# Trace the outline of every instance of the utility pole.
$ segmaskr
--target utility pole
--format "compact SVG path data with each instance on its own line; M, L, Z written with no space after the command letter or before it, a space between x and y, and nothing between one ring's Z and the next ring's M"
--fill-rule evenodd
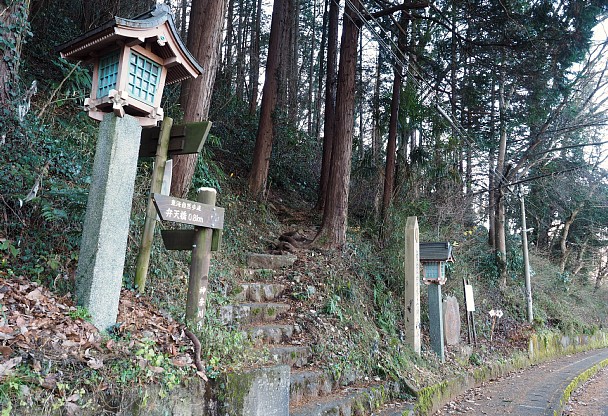
M524 271L526 290L527 314L528 322L532 324L533 319L532 294L531 287L530 271L528 247L527 234L527 230L523 187L520 183L518 190L518 192L521 204L521 211L522 217L521 221L522 225L522 246L524 265Z

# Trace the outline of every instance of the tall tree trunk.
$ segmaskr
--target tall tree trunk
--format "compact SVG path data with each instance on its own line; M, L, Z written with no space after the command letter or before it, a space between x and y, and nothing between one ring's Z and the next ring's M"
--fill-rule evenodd
M191 8L187 46L204 69L201 75L195 79L188 80L183 82L181 92L181 104L184 111L184 121L193 122L205 120L208 116L218 63L218 57L221 44L223 24L227 5L226 0L193 0ZM189 189L196 165L198 155L178 155L173 158L173 176L171 188L171 194L180 197L185 196Z
M228 0L228 7L226 23L225 48L225 53L223 61L222 70L220 73L220 79L225 89L230 93L232 93L233 65L233 52L234 40L233 42L234 34L234 12L236 0Z
M260 118L253 157L253 161L248 182L249 190L254 197L259 198L265 193L274 133L273 113L276 109L280 82L280 56L285 42L286 20L288 12L289 0L275 0L273 8L265 78L260 113Z
M495 150L492 146L489 151L488 178L488 187L489 191L488 196L488 222L489 226L488 235L488 244L494 251L496 247L496 190L495 157ZM495 102L496 96L495 85L495 81L493 78L491 85L490 116L490 140L494 140L495 134Z
M236 96L238 101L242 101L245 93L245 44L249 27L247 20L248 13L246 10L246 0L239 0L238 21L237 41L236 46L236 77L235 81L236 89Z
M361 162L364 157L364 131L363 112L364 98L363 75L363 31L360 30L359 37L359 55L357 71L358 80L357 85L358 92L357 96L358 115L359 120L358 121L359 130L358 145L358 157Z
M327 30L329 9L328 1L326 0L324 5L323 20L321 31L321 38L318 56L318 75L316 92L315 97L314 129L314 135L319 143L321 139L320 135L321 121L322 94L324 79L326 77L325 64L325 56L327 40Z
M595 287L595 291L599 290L605 277L608 275L608 256L606 252L601 251L598 253L599 263L596 278Z
M498 99L499 105L499 121L500 137L496 167L495 192L496 201L495 234L495 248L496 260L499 271L499 279L502 288L506 287L507 281L506 235L506 218L505 195L506 184L505 171L506 148L507 134L506 121L507 102L505 94L505 75L504 68L501 68Z
M14 100L18 90L19 69L21 56L22 47L28 28L28 21L30 0L20 1L9 1L7 5L0 3L0 36L4 44L2 48L2 55L0 59L0 107L8 106L10 102Z
M378 163L381 145L380 108L380 91L383 60L382 50L380 47L378 51L376 71L373 99L373 122L371 146L372 160L375 167L380 163Z
M262 0L256 0L256 9L255 20L253 23L253 28L251 34L250 59L250 73L249 82L251 86L251 93L249 105L249 114L253 116L256 112L257 108L258 93L259 85L258 81L260 72L259 53L260 55L260 25L262 6Z
M289 50L287 81L288 99L288 119L291 126L296 128L298 120L298 100L299 78L298 58L299 54L299 37L300 5L300 0L289 0L290 4L290 29L288 50Z
M390 111L389 132L388 136L386 160L385 170L384 187L381 212L383 222L386 223L390 206L394 191L396 161L396 157L399 111L401 98L402 80L402 74L403 68L401 62L395 62L394 69L394 76L392 96ZM407 42L406 35L406 31L408 20L408 13L402 12L400 18L399 26L403 29L399 31L398 44L399 51L404 51Z
M313 133L313 115L314 101L313 97L314 89L314 55L316 43L316 38L315 34L316 28L315 24L317 15L317 2L313 1L313 11L311 29L311 34L312 32L310 47L308 75L308 85L307 108L307 132L309 137L312 137Z
M187 9L188 1L186 0L181 0L181 6L180 27L180 35L182 39L182 40L186 41L187 32L186 29L187 23L186 25L187 19Z
M573 210L567 220L565 221L560 240L560 254L561 252L560 261L560 271L563 273L565 270L570 251L568 244L569 231L576 218L580 212L582 206L579 206Z
M328 34L327 39L328 44L327 49L327 72L325 102L324 133L322 163L321 169L319 191L316 210L324 210L328 187L334 136L335 109L337 82L338 31L339 11L339 0L326 0L330 2L329 9Z
M330 248L342 248L346 241L346 236L352 148L355 101L355 91L359 27L353 22L356 18L356 12L347 5L344 13L342 37L340 51L338 82L336 97L335 124L331 164L331 171L327 195L321 228L315 239L316 244ZM360 8L360 0L353 0L350 4L355 8Z

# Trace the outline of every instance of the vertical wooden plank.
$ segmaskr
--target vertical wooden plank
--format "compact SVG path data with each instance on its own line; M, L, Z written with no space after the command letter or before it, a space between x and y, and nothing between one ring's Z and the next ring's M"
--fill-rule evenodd
M171 129L173 124L173 119L169 117L165 117L161 125L161 130L157 148L156 156L151 184L151 189L146 212L144 228L142 235L142 239L136 265L135 286L140 293L144 293L148 271L152 244L157 213L152 200L152 195L161 191L166 163Z
M186 311L186 323L193 329L202 327L206 307L206 301L208 289L208 279L211 255L212 233L213 229L200 227L195 227L195 234L188 288ZM216 200L216 190L212 188L200 188L198 191L198 202L209 205L215 206Z

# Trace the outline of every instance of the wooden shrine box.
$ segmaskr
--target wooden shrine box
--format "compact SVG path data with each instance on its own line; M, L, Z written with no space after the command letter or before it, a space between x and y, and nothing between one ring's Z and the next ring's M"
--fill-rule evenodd
M84 34L58 47L57 51L66 59L84 61L93 63L92 89L89 97L85 101L85 108L93 119L102 120L104 113L113 112L121 118L125 113L138 118L141 126L155 126L163 117L161 102L164 86L191 78L195 78L202 73L202 68L186 48L177 33L169 7L158 3L155 9L132 19L115 17L103 25Z
M449 242L434 242L430 243L420 243L420 261L423 266L423 281L425 284L429 284L433 283L441 285L445 284L446 280L445 266L447 262L453 262L452 247Z

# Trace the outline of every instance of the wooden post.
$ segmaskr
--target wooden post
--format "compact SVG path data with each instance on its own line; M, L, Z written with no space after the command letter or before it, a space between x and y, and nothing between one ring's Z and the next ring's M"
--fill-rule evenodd
M419 239L419 230L416 216L407 218L405 234L405 319L406 328L405 329L406 341L419 356L421 352L420 312L420 262Z
M442 296L441 285L434 283L430 283L428 286L428 296L429 318L430 331L431 345L433 349L437 354L442 362L445 362L444 343L443 318L442 305Z
M144 227L142 235L142 239L136 265L135 285L139 293L144 293L149 265L155 225L157 216L155 207L152 200L152 195L161 191L165 167L167 160L168 148L173 119L169 117L164 117L161 126L160 136L158 142L154 167L152 177L150 194L147 207Z
M208 278L211 258L212 228L200 227L196 226L195 231L194 244L193 246L187 297L186 314L186 321L193 329L202 326L206 308L206 303L208 284ZM208 205L215 206L216 202L216 190L212 188L200 188L198 191L198 202Z

